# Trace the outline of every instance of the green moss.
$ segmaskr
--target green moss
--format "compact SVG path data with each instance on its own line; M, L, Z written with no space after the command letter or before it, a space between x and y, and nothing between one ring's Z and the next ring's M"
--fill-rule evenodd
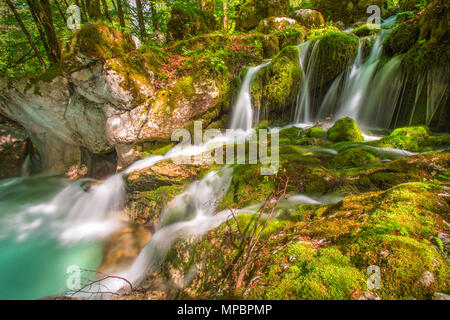
M305 132L306 137L311 138L317 138L322 139L327 137L327 132L321 127L314 127L307 129Z
M261 99L256 105L264 105L268 107L269 112L280 115L286 107L292 106L295 102L298 92L299 87L298 84L301 80L302 74L301 68L299 65L299 53L297 47L291 46L283 49L272 61L269 66L268 66L259 73L255 82L259 82L260 90L255 90L256 83L254 84L252 92L258 94L252 97L254 101L258 101L258 95L261 95Z
M351 33L359 37L364 37L376 34L380 32L381 31L381 27L379 25L375 24L365 24L351 31Z
M356 36L340 32L331 31L327 30L322 36L312 36L313 41L319 41L317 50L317 59L315 73L316 74L315 81L311 84L312 89L322 87L335 79L338 75L352 64L357 54L358 50L359 42Z
M368 148L350 148L334 157L329 164L332 167L340 168L347 167L360 167L368 163L376 162L379 158L376 151L372 149Z
M364 142L361 131L357 125L355 121L350 118L346 117L338 120L328 131L328 139L335 142L351 141L352 142Z
M385 137L370 144L380 147L390 147L398 149L407 150L416 152L422 150L424 146L434 141L431 139L430 141L429 128L425 126L410 126L412 127L407 127L395 129L390 135Z
M338 249L332 248L328 248L317 251L312 249L309 244L292 244L273 258L275 262L271 265L262 277L261 282L267 283L267 286L256 287L251 293L252 297L260 299L278 300L282 299L333 300L344 300L349 299L351 295L355 290L363 287L364 279L364 273L352 266L350 259L342 254Z
M395 26L393 30L386 40L387 44L392 51L392 54L399 54L407 52L416 42L418 39L419 32L417 27L411 22L408 22Z

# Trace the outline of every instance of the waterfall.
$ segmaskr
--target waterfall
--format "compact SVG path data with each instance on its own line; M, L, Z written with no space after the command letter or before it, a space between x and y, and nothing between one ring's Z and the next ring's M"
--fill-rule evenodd
M320 41L308 41L298 46L299 54L299 63L302 69L302 80L300 89L296 104L294 119L294 123L310 123L313 121L312 114L313 97L311 95L311 90L310 86L316 75L317 69L316 65L318 54L318 45Z
M257 121L258 119L254 119L254 111L252 106L251 87L256 76L261 69L267 66L271 62L266 62L258 66L250 67L245 75L235 104L232 110L230 129L235 129L233 130L241 129L247 131L253 128L255 124L255 120Z

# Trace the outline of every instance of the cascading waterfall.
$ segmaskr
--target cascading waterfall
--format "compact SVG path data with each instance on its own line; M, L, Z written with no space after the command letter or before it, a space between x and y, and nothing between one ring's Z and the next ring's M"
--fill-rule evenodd
M253 128L255 124L255 120L257 121L258 119L254 119L254 111L252 106L251 87L255 78L259 71L271 62L266 62L258 66L250 67L244 77L235 105L233 109L233 113L231 117L231 121L230 128L235 130L240 129L247 131Z
M312 114L313 96L311 96L311 90L310 85L316 75L317 70L316 66L317 62L319 44L320 40L314 42L308 41L298 46L299 52L299 63L302 68L302 82L296 104L294 119L294 123L311 123L313 120Z
M319 110L319 118L323 118L329 116L334 113L336 119L344 117L350 117L356 120L360 124L364 126L383 127L389 127L397 103L403 89L403 84L401 72L401 57L396 57L380 68L379 64L383 49L383 43L386 37L392 31L388 29L382 29L379 33L369 55L365 60L363 57L363 51L364 42L360 41L357 57L351 69L347 75L340 75L334 82L325 96ZM396 17L387 20L383 26L390 26Z
M101 242L125 224L127 220L123 215L125 194L124 175L152 166L162 161L182 157L195 156L228 143L234 136L218 136L200 145L186 146L181 144L174 147L165 156L150 156L135 163L124 171L109 178L101 184L86 179L71 183L59 178L52 183L41 177L23 177L4 181L0 188L0 208L2 213L0 217L0 241L9 246L8 255L15 251L20 266L22 258L18 249L24 246L39 251L33 244L38 238L44 242L43 249L48 251L50 246L54 253L51 260L33 259L43 263L16 279L1 279L0 283L9 285L0 291L5 293L5 298L37 298L49 295L60 294L66 291L66 268L71 264L76 265L83 269L95 271L100 262L101 254ZM232 169L226 166L222 170L211 172L202 180L194 183L182 194L174 199L163 215L161 225L148 244L130 268L116 273L135 285L139 283L148 271L160 263L173 242L180 237L199 236L208 230L217 226L230 216L229 212L214 214L218 199L226 192L231 181ZM257 72L270 62L266 62L260 65L249 69L242 84L232 115L231 128L237 130L236 135L247 137L247 133L254 125L250 89ZM124 287L124 281L117 278L110 278L84 287L81 291L75 290L70 295L92 299L105 298ZM0 274L9 277L11 264L7 257L0 254ZM36 283L36 287L30 285L30 279L44 276L52 285L44 285ZM17 206L19 193L27 202ZM51 271L47 274L40 271L47 268ZM32 181L41 181L38 186ZM95 278L89 277L86 284ZM109 294L103 294L106 287ZM57 270L47 265L55 265ZM38 193L35 200L34 193ZM22 282L22 278L29 282ZM11 195L8 201L4 200Z
M65 286L66 268L71 265L78 265L84 269L95 270L100 263L102 251L102 241L126 224L127 220L123 213L125 194L124 175L152 166L162 161L183 157L198 155L230 142L229 137L219 136L200 145L190 146L177 145L164 156L150 156L135 163L123 172L115 175L100 184L89 179L70 183L62 179L46 177L23 177L0 181L0 285L0 298L35 298L62 293L67 290ZM389 127L404 90L404 76L401 70L402 56L395 57L380 67L383 40L390 30L383 30L378 36L368 58L364 59L361 42L357 57L350 71L339 75L329 89L322 102L316 118L321 119L335 113L337 117L349 116L366 126ZM194 182L181 194L173 199L164 210L159 224L151 240L128 269L118 271L115 275L128 280L134 285L139 284L148 272L160 266L167 252L176 240L199 236L216 227L231 217L229 210L216 213L218 201L226 193L231 182L233 170L226 165L221 170L211 172L201 180ZM303 79L297 101L294 117L294 124L307 123L309 127L315 119L313 107L321 103L311 94L311 86L317 75L318 41L309 41L298 46L300 63L303 71ZM251 90L252 84L259 71L271 62L266 62L261 65L249 68L244 78L231 115L230 129L249 132L258 121L252 105ZM444 78L445 74L434 75L429 71L418 86L418 95L427 90L427 121L431 121L438 107L444 100L448 85L443 81L441 86L435 86L434 79ZM106 298L112 295L102 291L119 292L128 285L120 278L109 278L86 286L74 296L86 298ZM318 204L338 201L340 197L332 196L321 199L295 194L282 203L288 206L299 203ZM393 158L413 154L400 153L396 149L378 148L377 150L386 157ZM314 152L338 153L333 149L314 148ZM242 208L239 212L255 212L256 208ZM392 18L384 26L392 25Z

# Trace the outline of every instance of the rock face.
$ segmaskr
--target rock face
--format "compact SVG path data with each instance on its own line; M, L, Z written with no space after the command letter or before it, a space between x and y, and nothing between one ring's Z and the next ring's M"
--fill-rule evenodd
M1 162L0 171L0 179L15 177L21 174L23 166L27 153L27 143L28 135L24 129L10 122L5 122L0 120L0 164Z
M229 75L224 72L219 76L203 71L193 75L184 75L176 77L171 83L161 84L154 74L160 70L163 60L158 54L151 51L133 54L138 50L132 38L101 24L87 26L76 33L70 45L64 50L61 68L32 79L0 79L0 111L7 117L20 123L30 135L31 141L40 153L43 169L57 173L63 173L69 168L80 164L82 147L94 154L103 154L117 151L119 166L125 167L137 159L134 145L148 141L170 141L171 134L176 129L187 127L196 119L202 118L205 127L219 115L224 99L231 99L228 95L229 79L226 83L223 78ZM243 64L256 60L260 57L247 55L247 51L238 51L244 53L247 58L241 59ZM246 46L246 50L253 50L251 46ZM180 60L179 56L173 57Z

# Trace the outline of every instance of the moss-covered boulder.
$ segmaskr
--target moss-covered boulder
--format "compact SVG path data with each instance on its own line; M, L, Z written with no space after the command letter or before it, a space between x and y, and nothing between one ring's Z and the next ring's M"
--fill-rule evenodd
M330 30L326 30L323 34L313 36L310 34L309 38L315 41L319 41L317 51L317 59L314 71L315 75L314 80L310 85L312 89L322 87L328 84L336 78L339 74L350 66L356 57L358 50L358 38L355 36Z
M430 139L430 129L426 126L414 126L410 127L406 127L395 129L390 135L385 137L380 140L374 142L371 144L380 147L390 147L398 149L413 151L417 152L423 150L423 148L432 144L434 139Z
M313 127L308 129L304 132L306 137L311 138L319 138L323 139L327 137L327 132L321 127Z
M296 23L297 22L293 19L286 17L270 17L265 19L261 20L258 26L258 31L259 31L266 34L273 32L280 32L285 30L285 29L293 27Z
M352 34L354 34L359 37L364 37L376 34L380 32L381 31L381 27L379 25L375 24L365 24L351 31Z
M410 21L395 26L393 30L390 34L386 40L387 47L392 50L392 54L399 54L407 52L416 42L419 35L419 31L417 25Z
M336 142L342 142L346 141L357 142L363 142L364 140L362 133L355 121L352 119L347 117L338 120L328 131L327 136L329 140Z
M298 9L291 14L291 17L295 19L299 24L307 28L311 28L313 26L320 26L325 24L325 20L323 16L319 11L308 9Z
M289 0L273 0L269 1L247 0L242 6L238 14L236 22L236 30L243 31L248 31L258 26L259 22L264 19L270 17L276 16L281 17L287 16L290 10L290 5Z
M299 52L297 47L290 46L283 49L271 62L268 66L261 70L254 82L251 91L253 99L257 108L261 108L265 106L269 112L275 115L275 117L268 117L273 121L289 108L294 105L298 94L299 86L302 76L302 71L299 62Z
M332 167L338 168L351 167L360 167L364 165L369 163L373 163L379 161L379 156L377 151L369 148L350 148L339 154L334 157L328 164Z

